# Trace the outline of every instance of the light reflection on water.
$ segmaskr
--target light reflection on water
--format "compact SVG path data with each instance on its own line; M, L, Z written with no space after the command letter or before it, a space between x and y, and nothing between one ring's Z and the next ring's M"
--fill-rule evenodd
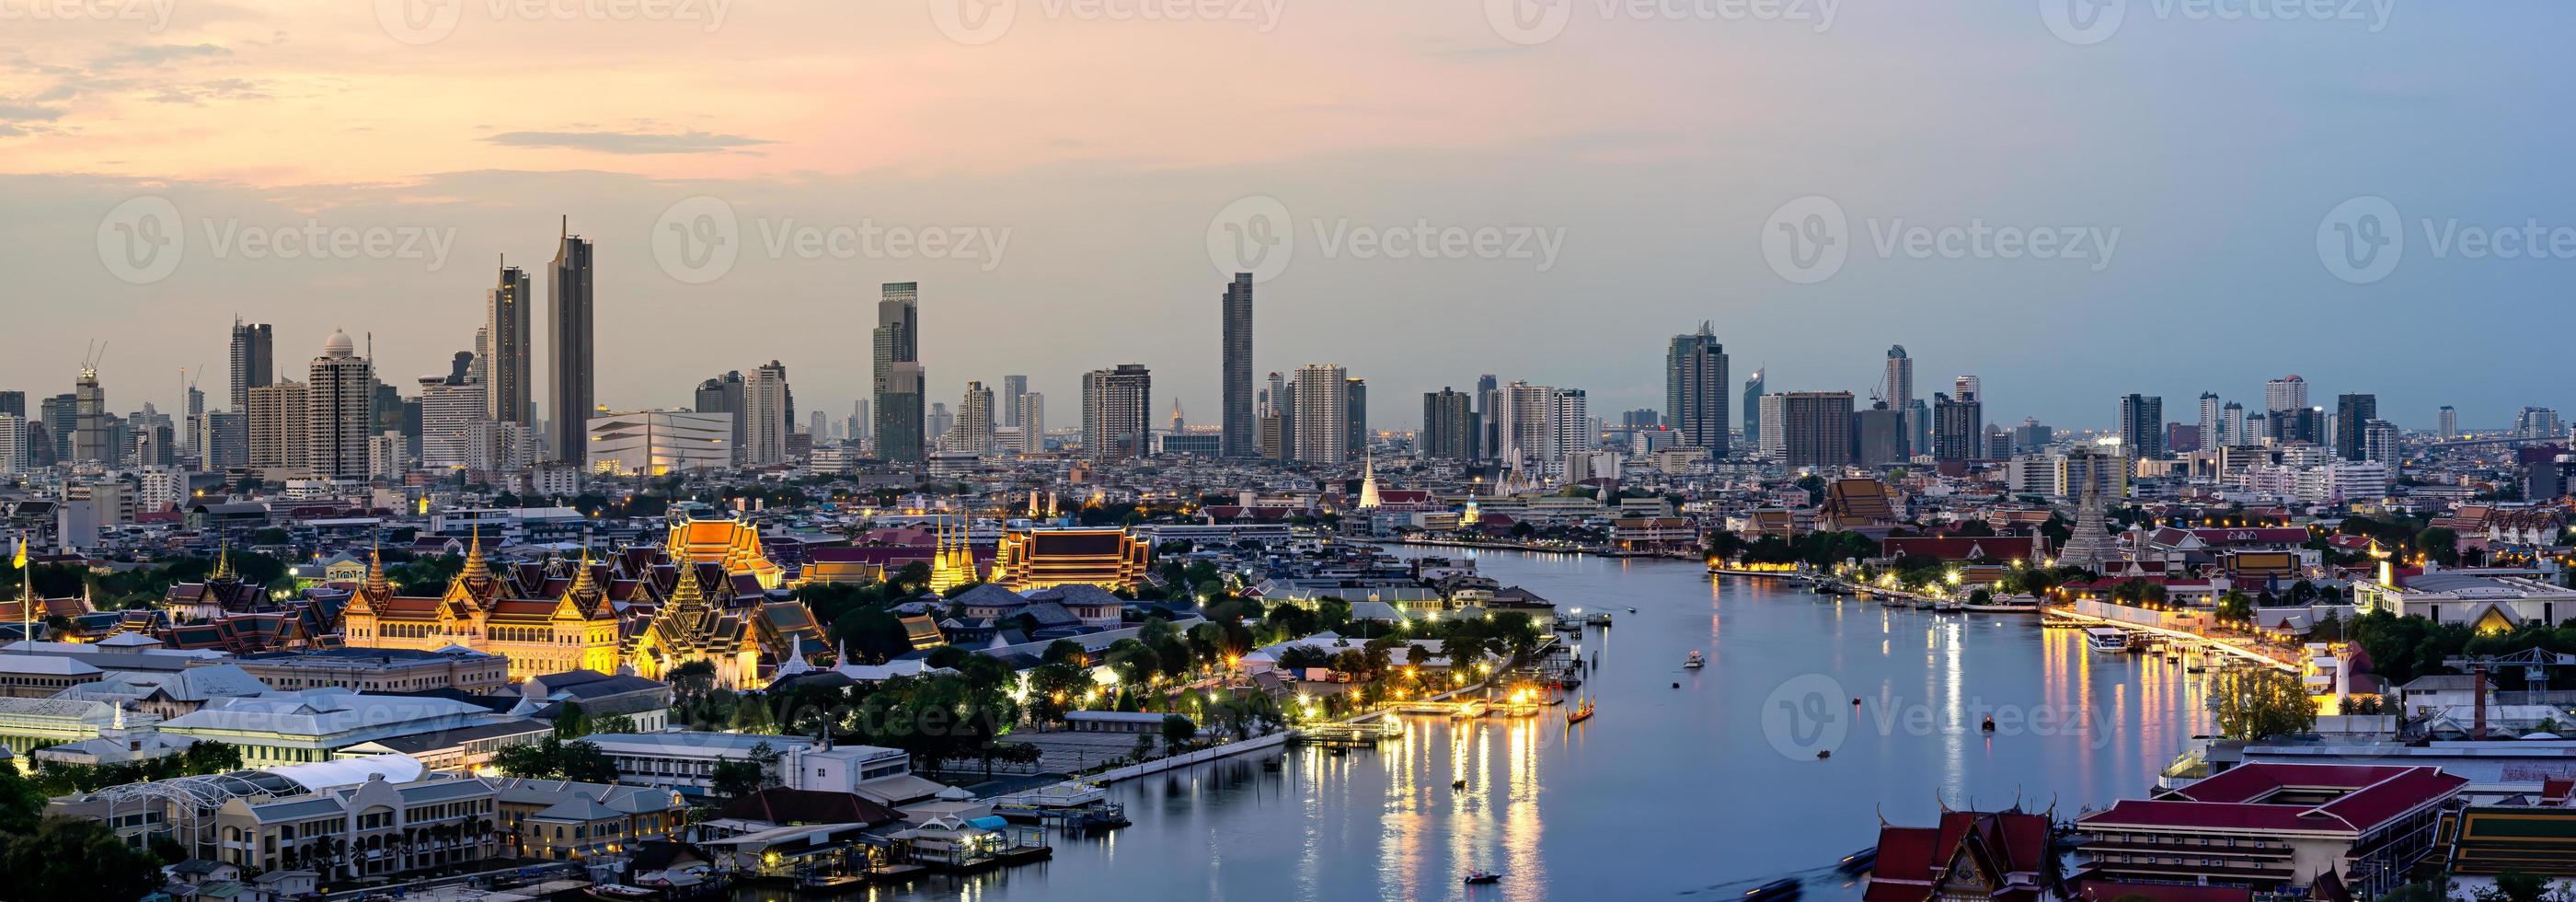
M1941 804L2049 808L2066 815L2138 793L2207 721L2196 678L2160 658L2089 653L2078 630L2041 630L2030 616L1933 614L1850 600L1822 600L1774 583L1732 579L1713 584L1688 563L1502 553L1478 555L1483 572L1564 605L1614 611L1614 628L1586 630L1580 649L1601 661L1585 690L1600 702L1599 716L1568 729L1556 707L1540 718L1461 722L1408 716L1402 740L1340 756L1297 749L1279 772L1263 772L1254 756L1146 778L1115 788L1136 824L1109 837L1058 837L1054 861L967 878L936 877L851 898L1010 900L1407 898L1523 901L1553 897L1730 900L1755 881L1816 868L1873 841L1880 814L1897 823L1929 823ZM1826 674L1863 703L1830 760L1781 753L1761 729L1760 706L1775 686L1806 673ZM1855 890L1829 871L1808 881L1811 897L1848 898ZM1505 872L1501 885L1465 888L1459 877L1474 867ZM1693 648L1709 656L1698 672L1678 666ZM1991 735L1978 728L1988 714L1999 724ZM791 899L750 891L742 899Z

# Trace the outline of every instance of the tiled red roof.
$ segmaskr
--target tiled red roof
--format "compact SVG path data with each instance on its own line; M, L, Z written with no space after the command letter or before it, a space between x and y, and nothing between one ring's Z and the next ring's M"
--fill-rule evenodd
M2319 831L2362 834L2453 796L2469 781L2428 766L2321 765L2252 763L2238 766L2174 792L2157 801L2128 800L2081 819L2085 825L2097 825L2273 831ZM2322 806L2263 803L2284 790L2343 793Z

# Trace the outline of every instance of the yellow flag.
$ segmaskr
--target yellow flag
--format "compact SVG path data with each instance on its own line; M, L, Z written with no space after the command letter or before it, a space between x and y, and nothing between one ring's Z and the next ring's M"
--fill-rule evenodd
M27 542L22 536L18 541L13 560L14 569L25 569L28 565Z

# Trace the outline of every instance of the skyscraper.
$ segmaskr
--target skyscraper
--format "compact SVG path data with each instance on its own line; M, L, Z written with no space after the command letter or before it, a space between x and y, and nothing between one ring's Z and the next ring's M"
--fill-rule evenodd
M1296 430L1294 459L1299 462L1331 465L1347 460L1349 437L1347 371L1338 364L1309 364L1298 368L1293 413Z
M1592 450L1597 438L1597 431L1588 413L1588 395L1582 389L1563 389L1553 393L1549 424L1549 453L1545 471L1552 476L1568 476L1574 472L1570 467L1572 456Z
M273 482L306 477L311 449L307 438L311 412L304 383L290 381L252 388L248 402L247 433L247 465L260 472L262 479Z
M2437 412L2437 438L2441 440L2448 440L2453 438L2458 434L2456 410L2450 405L2442 405Z
M1882 401L1873 403L1870 409L1857 411L1852 415L1856 460L1858 466L1874 469L1903 463L1902 415L1891 409Z
M522 269L504 264L498 270L496 285L487 291L486 320L480 335L481 376L485 397L485 416L491 420L533 426L533 389L531 381L531 279Z
M1445 387L1441 391L1424 394L1421 451L1428 458L1462 461L1475 460L1478 432L1471 396Z
M1963 374L1954 378L1953 396L1957 401L1982 401L1981 379L1977 376Z
M1491 429L1498 443L1494 455L1506 470L1536 468L1544 472L1553 453L1554 434L1551 423L1556 411L1555 388L1515 381L1498 389L1490 408Z
M274 382L273 330L269 324L246 324L237 316L231 332L230 357L230 410L239 413L247 409L250 389Z
M732 424L730 443L732 461L738 464L743 462L746 445L746 429L744 417L745 383L739 371L731 371L722 376L703 381L695 391L693 409L700 413L720 413L730 415Z
M1151 452L1150 373L1144 365L1132 363L1086 373L1083 385L1083 442L1086 455L1094 459L1139 458Z
M1789 468L1838 468L1851 463L1853 444L1851 434L1853 396L1848 392L1820 392L1805 391L1766 395L1766 403L1772 398L1779 399L1782 463Z
M2234 443L2234 437L2224 435L2221 430L2224 423L2222 401L2215 393L2205 392L2199 398L2199 429L2201 445L2205 448L2223 447Z
M956 428L958 443L952 450L960 450L982 455L990 452L995 425L993 418L994 392L979 381L968 381L958 408Z
M95 368L84 364L75 382L74 431L72 435L70 460L76 463L100 463L112 466L117 464L118 450L109 433L109 418L104 391Z
M2272 413L2298 410L2307 407L2307 386L2302 377L2295 373L2283 378L2269 381L2266 385L2266 413Z
M1045 448L1043 440L1045 428L1045 399L1043 393L1029 391L1020 397L1021 418L1018 427L1021 431L1021 441L1027 453L1042 452Z
M2250 434L2246 411L2240 402L2229 401L2221 405L2219 413L2219 434L2223 439L2220 446L2242 446L2255 444L2255 437Z
M1254 414L1253 383L1254 282L1252 273L1236 273L1223 294L1221 301L1222 335L1222 365L1221 454L1227 457L1257 457L1259 442Z
M1931 452L1937 461L1961 461L1978 459L1984 455L1981 446L1983 437L1982 404L1972 396L1960 398L1935 392L1933 404L1934 432Z
M876 327L872 335L879 458L893 463L919 463L924 459L926 418L924 373L918 359L918 284L914 282L882 283ZM908 403L889 405L889 393L909 393Z
M26 418L25 392L14 391L0 391L0 414L18 417L22 419Z
M1368 441L1367 386L1363 378L1351 377L1346 380L1345 423L1347 437L1345 458L1364 456Z
M368 443L371 434L374 379L371 360L356 356L353 342L344 332L335 330L326 342L322 355L311 360L306 387L306 473L317 479L365 479L371 474Z
M743 463L748 466L761 466L784 462L789 458L788 438L793 420L793 413L788 396L787 374L782 363L775 360L756 368L742 388L743 407L741 416L744 435Z
M1757 450L1763 447L1762 438L1760 400L1765 393L1765 381L1764 372L1757 368L1743 384L1741 413L1743 440L1746 447Z
M2369 422L2377 419L2375 394L2345 393L2338 395L2335 417L2334 447L2338 458L2349 461L2366 460L2366 435Z
M2119 405L2119 434L2122 453L2133 460L2154 459L2166 456L2164 421L2161 408L2161 397L2132 393L2121 398Z
M551 347L552 391L549 408L548 449L552 459L579 462L586 457L587 421L595 411L593 242L568 233L568 216L562 220L558 249L551 265L550 301L552 317ZM497 330L489 339L497 348L505 339ZM498 362L487 372L497 375Z
M1893 345L1887 353L1880 387L1880 397L1888 402L1890 408L1900 412L1904 419L1904 434L1908 442L1906 453L1910 455L1924 446L1919 436L1928 431L1928 425L1917 413L1913 401L1913 364L1903 345Z
M1020 397L1028 393L1028 377L1024 375L1005 375L1000 398L1001 412L1000 426L1017 427L1022 425L1022 408L1020 404Z
M1669 343L1666 365L1667 394L1664 415L1665 422L1679 432L1683 444L1707 449L1712 460L1727 457L1730 443L1729 393L1733 388L1728 371L1728 358L1723 347L1713 336L1713 324L1704 321L1698 333L1675 335Z

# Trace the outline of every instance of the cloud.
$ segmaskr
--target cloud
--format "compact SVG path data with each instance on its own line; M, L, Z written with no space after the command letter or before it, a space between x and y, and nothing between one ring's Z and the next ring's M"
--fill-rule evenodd
M181 45L177 44L156 45L120 45L116 49L92 62L92 68L99 69L120 66L134 66L151 67L176 60L225 57L233 55L230 49L214 44Z
M595 131L513 131L490 136L484 141L505 146L528 148L561 148L623 155L644 154L681 154L725 152L747 147L776 143L769 140L736 135L691 131L674 134L641 132Z
M35 120L52 121L60 118L67 113L64 109L11 102L6 100L0 100L0 120L11 121Z

